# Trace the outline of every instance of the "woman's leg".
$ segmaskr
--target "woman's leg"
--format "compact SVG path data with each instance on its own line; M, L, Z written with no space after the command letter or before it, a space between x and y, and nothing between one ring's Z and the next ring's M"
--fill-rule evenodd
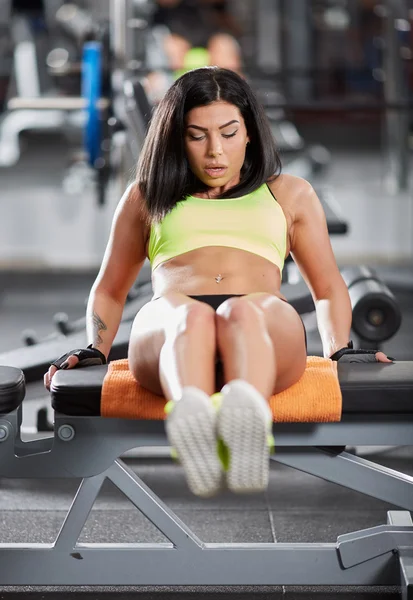
M215 388L215 357L216 349L215 326L215 310L208 305L178 293L171 293L145 305L136 316L132 329L129 348L129 368L141 385L171 401L167 406L166 431L170 445L174 448L184 469L189 487L194 494L205 497L213 495L221 488L223 477L222 469L216 450L216 428L217 414L210 397Z
M302 322L298 314L292 306L273 295L262 293L256 293L240 297L230 298L219 307L216 314L216 325L217 345L224 367L224 381L228 382L235 379L242 379L250 383L267 399L273 394L289 387L299 379L303 373L306 365L305 333Z
M292 307L278 298L267 294L252 294L237 298L232 298L224 302L217 310L217 344L223 364L225 385L222 390L222 402L217 421L218 434L228 448L227 482L229 489L237 493L266 490L269 477L269 439L272 429L272 417L268 402L270 395L288 387L297 381L304 371L306 362L305 333L302 323L298 315Z
M193 386L205 392L209 396L215 391L215 357L216 349L215 326L215 312L210 306L179 293L172 293L144 305L135 318L131 332L128 355L130 370L143 387L158 395L164 396L168 400L180 400L184 386Z

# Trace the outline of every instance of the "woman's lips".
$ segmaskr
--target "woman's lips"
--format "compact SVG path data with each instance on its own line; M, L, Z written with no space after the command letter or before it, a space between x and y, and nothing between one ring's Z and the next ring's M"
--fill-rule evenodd
M210 177L215 178L219 177L223 175L227 169L226 167L217 167L215 168L205 168L204 170Z

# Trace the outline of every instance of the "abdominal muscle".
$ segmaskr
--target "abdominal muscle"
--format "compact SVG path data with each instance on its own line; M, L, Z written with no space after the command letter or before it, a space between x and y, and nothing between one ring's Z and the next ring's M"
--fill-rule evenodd
M258 292L266 292L286 299L280 292L281 282L281 275L278 267L266 259L252 253L239 249L223 247L204 247L183 254L167 261L158 266L152 273L153 300L172 292L177 292L188 295L239 294L246 294Z

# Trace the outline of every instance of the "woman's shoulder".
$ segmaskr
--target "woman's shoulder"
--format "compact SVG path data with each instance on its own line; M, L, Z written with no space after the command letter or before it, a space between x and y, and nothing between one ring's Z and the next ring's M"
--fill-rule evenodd
M125 215L129 219L145 228L149 226L150 221L145 198L137 181L134 181L128 185L123 194L120 200L116 211Z
M127 187L121 199L121 203L124 203L132 212L136 212L138 214L142 213L147 212L145 197L142 191L138 181L132 181Z
M303 212L307 212L312 203L312 198L315 193L313 188L310 182L303 178L286 173L284 173L267 183L272 193L283 210L289 224L291 225L302 217Z
M273 179L268 181L267 184L276 198L281 201L292 201L298 197L302 197L302 195L311 193L313 189L310 183L306 179L287 173L283 173Z

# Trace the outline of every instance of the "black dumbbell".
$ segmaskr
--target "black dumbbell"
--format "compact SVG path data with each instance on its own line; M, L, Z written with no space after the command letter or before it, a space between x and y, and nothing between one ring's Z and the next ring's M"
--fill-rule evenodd
M382 282L373 269L364 266L342 269L342 275L348 288L352 306L352 329L358 337L369 342L382 342L391 338L398 330L401 324L401 312L397 301L395 297L383 281Z

